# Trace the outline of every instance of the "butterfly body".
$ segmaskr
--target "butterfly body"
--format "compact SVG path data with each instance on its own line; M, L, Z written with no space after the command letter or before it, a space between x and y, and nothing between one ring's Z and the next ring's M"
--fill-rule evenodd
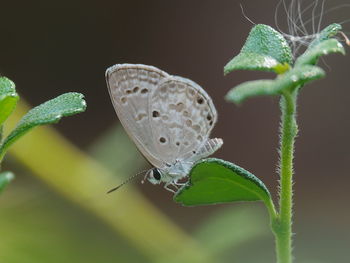
M210 155L222 146L222 139L209 139L209 135L217 119L216 110L209 95L198 85L192 81L181 77L173 76L155 67L138 64L118 64L107 69L106 78L109 91L116 112L121 122L128 134L145 157L155 168L150 170L147 174L149 182L156 184L164 183L166 188L170 185L177 186L182 178L186 177L195 162Z

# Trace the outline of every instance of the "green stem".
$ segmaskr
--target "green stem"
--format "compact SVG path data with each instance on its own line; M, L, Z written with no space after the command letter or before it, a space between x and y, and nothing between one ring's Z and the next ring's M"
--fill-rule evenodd
M280 105L281 105L282 116L281 131L280 156L280 189L279 212L278 218L274 221L272 226L276 239L276 243L277 263L292 263L292 215L293 201L292 197L293 193L293 167L294 145L296 135L298 130L296 120L296 101L297 93L296 89L293 93L289 91L283 94Z

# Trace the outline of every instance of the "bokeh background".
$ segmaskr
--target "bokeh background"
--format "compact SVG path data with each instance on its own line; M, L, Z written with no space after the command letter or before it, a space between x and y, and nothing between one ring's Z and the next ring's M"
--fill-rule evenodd
M75 91L84 93L89 107L85 113L65 119L51 129L39 128L36 136L23 139L6 158L2 168L13 170L17 177L0 197L0 263L53 262L274 262L273 239L268 227L268 214L260 203L234 204L189 208L182 207L172 201L172 195L161 187L140 183L138 179L111 195L104 193L126 178L148 167L120 126L109 98L104 77L105 68L117 63L140 63L154 65L171 74L190 78L202 86L212 97L219 113L219 120L212 136L224 138L224 147L214 156L236 163L252 172L265 182L276 199L278 177L276 172L279 117L278 98L263 97L249 100L239 107L225 101L224 96L230 88L246 80L273 77L270 73L236 72L224 77L222 68L240 49L252 25L242 14L240 2L247 16L256 23L275 25L274 16L278 1L195 0L161 1L154 0L142 1L38 1L2 1L0 20L0 73L14 81L22 98L32 105L37 105L64 92ZM296 143L294 241L296 262L347 262L350 240L349 175L350 153L350 135L349 85L350 61L348 56L332 55L320 63L327 72L327 78L313 83L301 91L298 107L299 135ZM325 10L340 6L324 15L322 26L350 18L346 0L325 2ZM280 27L287 33L286 15L281 6L278 17ZM305 20L312 18L311 13L305 12ZM305 1L301 3L306 6L314 1ZM349 30L350 26L344 23L344 31ZM315 15L320 13L320 3Z

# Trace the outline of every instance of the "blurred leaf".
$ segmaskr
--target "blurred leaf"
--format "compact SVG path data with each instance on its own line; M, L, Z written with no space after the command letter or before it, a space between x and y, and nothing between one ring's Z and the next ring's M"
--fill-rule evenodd
M316 66L305 65L296 67L285 73L277 76L276 80L263 80L249 81L241 84L230 90L226 96L227 100L238 104L242 102L246 99L252 97L263 95L277 95L281 94L285 90L295 88L301 86L310 81L318 79L324 77L325 73L322 69Z
M153 262L169 262L169 258L173 258L175 252L183 257L180 262L202 263L207 262L214 262L207 251L203 250L198 243L194 240L175 223L150 202L131 185L115 194L107 195L106 191L118 183L116 176L100 164L73 145L53 129L42 125L34 130L10 148L10 154L25 167L54 190L75 204L93 214L95 218L108 225L114 233L125 239L141 253ZM16 110L9 118L9 126L13 126L28 109L21 99Z
M17 167L22 165L12 160L13 169L16 169L16 173L21 175L14 185L7 190L5 199L0 197L0 209L1 217L0 222L1 238L0 245L1 249L0 262L5 263L52 263L73 262L80 263L113 262L117 257L119 262L152 262L120 235L118 235L96 218L55 193L46 185L31 177L28 171L22 170L17 171Z
M342 27L340 24L334 23L328 26L319 33L317 38L316 38L309 44L308 49L309 50L313 49L314 47L320 43L333 37L337 34L338 34Z
M3 124L8 117L13 111L19 98L18 94L16 93L15 86L14 82L5 77L0 77L0 126Z
M89 148L89 153L97 160L106 167L113 173L118 174L124 174L129 177L138 172L148 164L137 149L134 144L129 138L122 126L123 125L116 125L111 128L106 130L103 134L96 139Z
M86 109L86 103L84 99L82 94L78 93L70 92L61 95L38 106L32 109L26 114L24 116L17 125L17 126L8 136L4 141L0 147L0 157L3 157L5 153L9 146L30 130L35 127L40 125L56 123L64 116L70 116L82 112Z
M269 71L273 71L279 74L288 69L290 64L292 63L292 52L285 38L278 32L270 26L260 24L253 27L240 53L231 60L224 68L224 73L227 74L235 70L250 70Z
M307 64L315 65L320 57L323 55L327 55L331 53L340 53L344 55L345 55L345 51L344 48L340 42L335 39L329 39L324 41L316 44L311 48L307 49L307 51L299 57L296 61L295 65L296 67Z
M189 184L180 189L174 197L175 201L187 206L203 205L223 203L239 201L256 201L260 200L270 204L271 200L271 196L265 185L255 176L237 165L218 159L210 158L199 162L191 169L190 175Z
M14 179L14 174L12 172L7 171L0 173L0 194L10 182L11 181Z
M209 217L200 225L195 233L196 238L213 254L216 255L230 250L232 256L232 250L238 249L238 247L249 241L254 240L263 236L267 236L269 232L267 217L264 217L262 211L255 206L253 207L246 207L225 208L220 210Z

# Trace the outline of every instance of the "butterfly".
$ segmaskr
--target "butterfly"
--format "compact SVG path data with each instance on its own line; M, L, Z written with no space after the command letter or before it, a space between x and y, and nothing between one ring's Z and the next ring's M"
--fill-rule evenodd
M116 64L106 70L106 80L109 92L114 108L121 123L129 136L143 155L155 167L147 171L145 178L153 184L164 183L164 187L170 191L175 192L171 187L177 189L184 184L179 181L187 177L193 165L198 161L214 153L223 145L223 140L219 138L210 139L209 136L217 120L217 112L209 95L196 83L188 79L171 75L155 67L141 64ZM116 190L119 186L109 192Z

